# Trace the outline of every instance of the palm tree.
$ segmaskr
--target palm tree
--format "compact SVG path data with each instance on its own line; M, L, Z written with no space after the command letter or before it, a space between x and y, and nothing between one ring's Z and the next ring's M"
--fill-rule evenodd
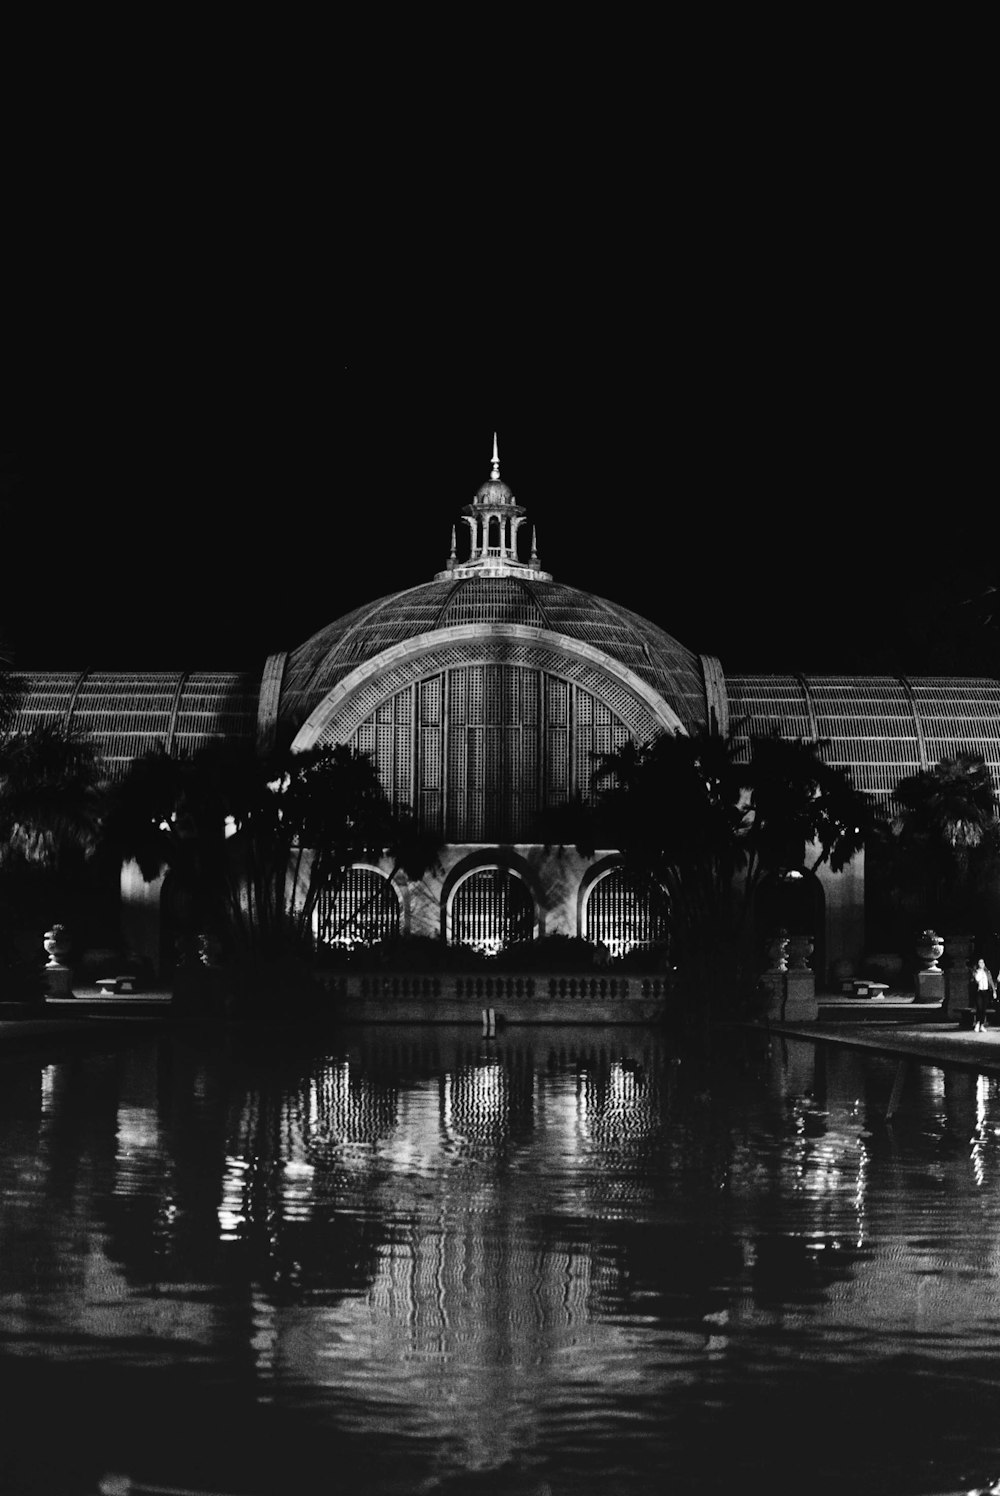
M91 857L98 844L103 796L100 762L91 746L85 741L52 725L36 727L25 733L0 732L0 985L22 996L38 988L34 955L40 948L41 931L70 896L70 885L81 864ZM22 938L29 954L23 955Z
M885 841L884 852L887 876L896 896L920 925L954 931L974 923L990 929L997 917L997 882L1000 871L1000 828L991 773L981 755L962 751L901 781L893 796L899 808Z
M42 725L22 734L8 733L0 739L0 868L22 863L57 869L70 852L92 853L97 845L101 821L102 781L96 752L84 739L65 732L60 726Z
M437 845L422 834L408 813L389 804L370 758L344 746L260 757L250 748L227 746L205 749L187 759L172 759L161 751L137 760L114 795L107 825L107 837L120 856L135 858L148 881L170 867L183 893L189 940L200 932L218 936L232 958L245 969L309 956L313 945L313 916L322 890L333 887L352 864L389 855L411 877L420 876L435 858Z
M754 945L754 906L761 880L771 872L802 868L811 854L813 870L825 860L840 871L863 846L877 821L873 803L854 789L849 775L822 762L822 744L787 741L776 735L746 739L703 733L691 735L663 735L644 747L630 743L599 761L593 778L594 800L562 812L549 828L549 841L574 841L584 856L612 847L622 852L627 865L656 882L670 901L672 958L684 974L715 1001L729 1002L752 987L759 973Z

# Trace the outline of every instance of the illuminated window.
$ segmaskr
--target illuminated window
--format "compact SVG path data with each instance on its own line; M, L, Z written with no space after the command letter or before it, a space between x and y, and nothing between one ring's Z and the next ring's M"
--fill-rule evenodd
M399 905L397 897L387 879L373 868L355 866L345 870L335 888L324 890L317 904L314 923L317 940L328 945L342 945L369 944L395 936L399 929Z
M669 911L667 898L658 886L620 867L616 867L600 877L590 890L585 909L585 934L588 939L603 943L615 958L637 947L646 948L667 943L669 931Z
M452 943L469 945L491 955L513 943L531 940L534 932L534 910L530 893L522 880L507 870L494 867L478 870L463 881L456 890L452 906Z

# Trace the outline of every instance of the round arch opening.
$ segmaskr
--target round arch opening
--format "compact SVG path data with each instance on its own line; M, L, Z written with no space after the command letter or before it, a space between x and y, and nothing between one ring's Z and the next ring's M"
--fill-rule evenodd
M335 883L321 891L313 917L314 934L318 943L328 946L347 947L372 944L398 936L400 926L400 907L398 897L389 880L375 868L361 865L348 867Z
M633 951L667 947L669 940L669 902L663 890L650 879L637 874L621 865L616 865L599 875L588 889L583 909L582 930L584 937L605 947L614 960Z
M533 940L535 926L535 911L533 898L525 881L507 867L490 866L477 868L458 883L452 896L450 911L450 940L453 945L466 945L485 954L494 955L508 946Z

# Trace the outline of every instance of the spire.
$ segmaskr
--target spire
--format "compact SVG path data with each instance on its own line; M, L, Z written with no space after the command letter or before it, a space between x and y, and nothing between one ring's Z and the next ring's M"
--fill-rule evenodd
M500 476L498 446L497 433L494 431L493 440L493 450L491 464L491 480L499 480Z

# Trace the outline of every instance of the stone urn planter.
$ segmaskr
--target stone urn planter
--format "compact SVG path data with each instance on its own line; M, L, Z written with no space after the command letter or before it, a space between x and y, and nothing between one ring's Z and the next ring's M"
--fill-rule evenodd
M788 932L782 928L776 933L768 947L769 971L786 971L788 967L789 946L790 942Z
M945 1000L945 976L940 964L940 959L944 951L944 941L934 930L924 930L916 948L916 952L922 968L916 973L916 1002L941 1003Z
M811 960L814 950L814 941L811 935L793 935L788 937L788 969L794 971L811 970Z
M925 930L922 934L916 949L916 953L921 963L921 971L929 973L937 973L941 972L940 959L944 952L945 945L942 937L932 930Z
M44 973L47 995L54 997L72 997L71 973L66 961L71 948L71 943L65 926L56 922L52 928L44 933L43 946L48 958Z

